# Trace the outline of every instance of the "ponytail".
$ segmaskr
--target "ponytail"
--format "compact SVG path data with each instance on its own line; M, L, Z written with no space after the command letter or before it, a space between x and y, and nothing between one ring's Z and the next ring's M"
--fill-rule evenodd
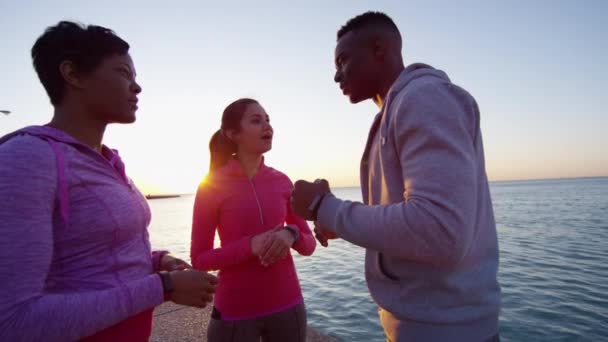
M250 104L259 104L256 100L248 98L241 98L229 104L223 112L222 119L221 129L215 132L209 142L210 157L209 172L222 167L227 164L231 157L237 153L238 147L231 139L226 136L224 132L228 130L236 132L240 132L241 122L245 111Z
M221 129L214 133L209 143L210 157L209 172L222 167L227 164L230 159L237 151L237 145L224 134Z

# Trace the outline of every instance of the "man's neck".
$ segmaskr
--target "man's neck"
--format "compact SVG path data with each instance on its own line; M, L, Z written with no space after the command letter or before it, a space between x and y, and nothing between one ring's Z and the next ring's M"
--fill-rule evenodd
M378 108L382 108L387 95L390 89L396 81L401 74L405 67L401 64L396 66L387 72L386 76L381 80L379 90L376 95L374 95L372 99Z

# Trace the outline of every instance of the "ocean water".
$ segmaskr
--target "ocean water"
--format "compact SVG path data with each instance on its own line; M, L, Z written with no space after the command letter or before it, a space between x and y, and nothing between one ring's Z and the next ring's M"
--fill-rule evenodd
M499 280L502 290L502 304L500 318L501 341L608 341L608 178L499 182L490 183L498 231L500 254ZM318 247L314 255L309 257L294 256L307 307L309 324L318 330L341 341L385 341L378 321L377 308L368 293L363 274L364 250L343 241L331 241L329 248ZM167 249L188 260L193 196L184 196L179 198L154 200L149 202L153 213L150 235L153 247ZM332 191L339 197L354 200L361 200L360 188L339 188Z

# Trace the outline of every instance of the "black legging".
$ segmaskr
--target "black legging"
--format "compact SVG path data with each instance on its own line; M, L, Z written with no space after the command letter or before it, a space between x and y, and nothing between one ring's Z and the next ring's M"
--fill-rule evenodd
M207 334L207 338L209 342L280 342L286 341L295 342L305 342L307 326L305 304L301 304L292 308L277 313L262 317L248 320L228 321L212 317L209 324Z

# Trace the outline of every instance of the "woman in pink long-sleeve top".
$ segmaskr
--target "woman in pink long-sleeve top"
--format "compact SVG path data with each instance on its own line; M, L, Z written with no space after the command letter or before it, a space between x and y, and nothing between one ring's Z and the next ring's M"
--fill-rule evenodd
M150 210L145 199L127 175L124 165L116 150L112 150L102 143L105 127L111 123L131 123L135 121L137 96L142 90L135 80L135 67L128 53L129 45L110 30L99 26L83 26L70 22L62 22L45 30L32 49L34 66L54 108L53 118L48 125L27 127L0 138L0 300L0 341L147 341L151 333L153 308L168 299L181 304L202 307L210 301L216 279L207 273L190 269L188 264L166 253L151 251L147 228L151 218Z
M306 334L306 315L301 291L290 249L307 256L313 253L316 242L306 222L292 212L289 200L292 184L288 176L264 164L263 154L272 148L273 131L267 114L257 101L250 99L240 99L229 105L223 113L221 129L216 132L210 142L211 161L209 175L200 185L195 199L192 233L191 258L195 268L201 270L219 270L219 282L214 302L214 309L208 330L209 341L272 341L304 341ZM214 238L217 229L222 246L214 249Z

